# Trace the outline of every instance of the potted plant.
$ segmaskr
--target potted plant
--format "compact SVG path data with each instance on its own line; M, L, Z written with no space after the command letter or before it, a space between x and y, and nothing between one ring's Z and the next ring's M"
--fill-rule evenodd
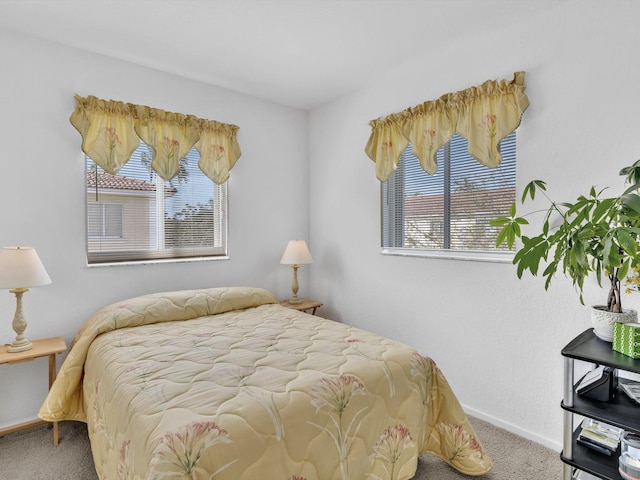
M584 280L594 274L600 287L604 278L608 279L609 289L606 305L594 306L592 316L596 335L603 340L611 341L614 321L637 321L637 312L622 308L621 284L628 276L640 268L640 195L640 160L620 171L630 186L619 196L603 197L605 189L598 191L592 186L587 196L581 195L572 203L557 203L547 195L545 182L540 180L531 181L522 192L521 205L528 200L533 201L539 191L550 202L545 214L541 233L532 237L522 235L521 226L529 223L525 216L519 216L515 202L511 207L509 216L494 219L490 224L501 227L496 240L496 246L506 242L509 248L513 248L516 238L521 240L522 246L517 250L513 260L519 279L527 269L535 277L542 267L547 290L556 272L560 271L571 279L580 296L580 300L584 305L583 294Z

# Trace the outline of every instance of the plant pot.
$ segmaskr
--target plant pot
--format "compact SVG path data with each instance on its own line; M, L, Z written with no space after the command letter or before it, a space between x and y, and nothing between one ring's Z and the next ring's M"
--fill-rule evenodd
M626 309L621 313L608 312L606 306L602 305L594 305L592 308L591 319L595 335L600 339L604 341L611 342L613 341L613 326L615 322L626 323L630 323L637 322L638 316L636 310L630 309Z

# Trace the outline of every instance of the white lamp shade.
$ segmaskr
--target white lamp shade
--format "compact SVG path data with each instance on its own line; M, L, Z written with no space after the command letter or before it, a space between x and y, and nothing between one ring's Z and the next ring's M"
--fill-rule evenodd
M0 289L26 288L45 285L52 283L51 279L45 269L36 251L31 247L4 247L0 252Z
M294 265L310 264L313 263L313 259L305 241L303 240L290 240L288 243L280 262L281 264Z

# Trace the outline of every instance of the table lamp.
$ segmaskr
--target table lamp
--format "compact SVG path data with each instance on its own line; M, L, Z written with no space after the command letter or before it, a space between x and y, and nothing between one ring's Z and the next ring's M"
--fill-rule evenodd
M301 264L309 264L313 263L313 259L309 250L304 240L291 240L288 243L280 262L282 264L291 265L293 269L292 292L292 296L288 303L293 304L297 304L301 303L297 296L298 289L297 270Z
M13 321L12 326L17 335L14 341L8 348L8 352L13 353L25 351L32 348L32 344L24 336L27 323L22 312L22 295L31 287L46 285L52 282L35 250L31 247L4 247L0 252L0 289L9 289L16 297L16 310Z

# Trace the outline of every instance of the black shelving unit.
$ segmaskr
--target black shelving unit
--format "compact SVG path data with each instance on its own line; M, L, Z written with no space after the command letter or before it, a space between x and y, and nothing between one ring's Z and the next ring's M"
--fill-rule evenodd
M618 480L622 478L618 471L619 448L611 457L595 451L577 443L579 428L574 429L572 415L576 414L591 418L640 434L640 406L636 405L621 392L610 402L601 402L582 397L575 393L574 370L574 359L640 374L640 359L634 359L612 350L611 344L597 338L591 328L576 337L561 352L565 358L564 381L564 398L561 405L564 410L564 432L562 460L565 464L562 480L571 480L575 468L581 470L606 480Z

